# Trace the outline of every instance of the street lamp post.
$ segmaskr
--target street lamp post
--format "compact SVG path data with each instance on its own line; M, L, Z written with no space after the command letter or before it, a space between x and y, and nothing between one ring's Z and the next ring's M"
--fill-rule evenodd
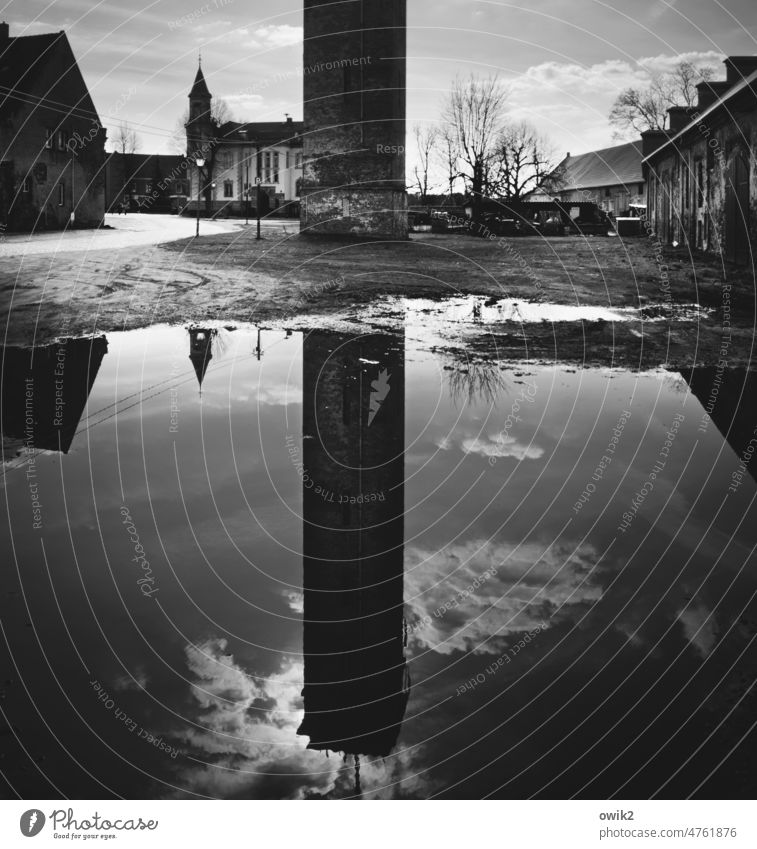
M247 150L244 157L245 165L245 182L244 186L245 206L245 224L249 226L249 206L250 194L249 171L249 150ZM238 132L244 142L248 142L248 132L245 127Z
M245 169L245 224L249 226L249 202L250 196L249 173L249 159L247 159Z
M257 232L256 239L261 240L261 193L262 171L262 157L259 144L256 147L256 202L257 224Z
M197 204L196 215L196 237L199 237L200 216L201 194L201 170L205 164L205 159L201 156L197 156L195 160L197 166L198 182Z

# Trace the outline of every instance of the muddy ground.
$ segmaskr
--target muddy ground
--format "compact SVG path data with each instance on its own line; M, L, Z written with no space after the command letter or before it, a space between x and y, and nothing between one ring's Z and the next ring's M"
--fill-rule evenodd
M723 354L731 367L752 362L755 324L754 273L725 268L718 258L671 251L660 257L650 240L607 238L518 238L487 241L466 235L415 234L407 243L323 242L298 236L294 225L284 225L257 242L252 229L113 254L105 251L61 253L54 256L0 257L1 317L8 344L31 344L60 336L128 329L159 322L245 322L292 327L335 326L386 330L404 321L404 308L396 296L437 300L461 294L484 296L490 304L503 297L550 303L638 310L628 321L539 322L535 323L463 321L436 344L477 356L507 359L558 360L633 367L715 365Z

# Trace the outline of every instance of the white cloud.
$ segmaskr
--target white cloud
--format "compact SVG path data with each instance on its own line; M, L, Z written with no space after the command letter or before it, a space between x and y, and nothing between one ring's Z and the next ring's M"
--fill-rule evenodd
M259 28L254 32L255 39L261 44L266 47L285 47L303 43L303 28L299 26L293 26L286 24L279 25L271 25Z
M264 678L256 678L246 672L228 651L227 640L212 637L201 644L185 647L187 664L193 679L191 693L195 708L184 727L169 736L189 748L194 758L206 764L183 769L182 777L188 790L216 797L242 795L246 798L263 797L272 793L283 798L301 798L309 794L349 793L354 779L351 767L345 767L341 759L307 749L307 738L295 735L303 717L302 697L303 661L283 661L279 672ZM425 779L416 776L417 766L412 765L419 751L417 747L411 752L399 752L383 760L360 764L364 791L386 786L378 795L388 796L419 791Z
M143 667L138 667L130 674L124 674L117 677L113 683L113 688L118 691L127 691L132 690L137 691L145 689L148 683L148 677L146 672Z
M406 551L406 597L413 614L410 622L413 641L446 655L456 650L499 654L508 634L533 630L544 622L564 617L571 607L599 600L602 591L590 581L597 555L592 546L580 545L576 551L567 546L544 547L536 543L516 545L480 540L447 546L438 553L410 545Z
M477 438L470 438L463 440L461 447L464 452L475 454L490 458L514 458L520 461L527 459L537 459L543 456L545 450L533 444L527 445L519 442L513 437L502 433L498 433L485 439Z

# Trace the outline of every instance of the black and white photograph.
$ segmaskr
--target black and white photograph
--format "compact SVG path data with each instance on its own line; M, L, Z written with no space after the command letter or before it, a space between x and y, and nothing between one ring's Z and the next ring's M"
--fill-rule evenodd
M342 808L340 826L377 848L390 841L530 847L655 846L755 847L757 840L757 571L757 9L752 0L158 0L7 0L0 9L0 407L2 445L0 631L0 845L12 847L66 839L164 847L332 845L340 836L321 801L379 801L389 804Z

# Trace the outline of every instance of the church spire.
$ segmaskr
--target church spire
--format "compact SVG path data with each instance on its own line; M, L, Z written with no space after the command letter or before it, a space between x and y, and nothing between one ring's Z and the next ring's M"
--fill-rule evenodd
M189 97L192 98L210 98L211 94L205 80L201 65L201 57L200 59L197 72Z
M190 344L190 353L189 358L193 365L201 393L202 385L209 363L212 358L212 341L216 331L199 328L189 328Z

